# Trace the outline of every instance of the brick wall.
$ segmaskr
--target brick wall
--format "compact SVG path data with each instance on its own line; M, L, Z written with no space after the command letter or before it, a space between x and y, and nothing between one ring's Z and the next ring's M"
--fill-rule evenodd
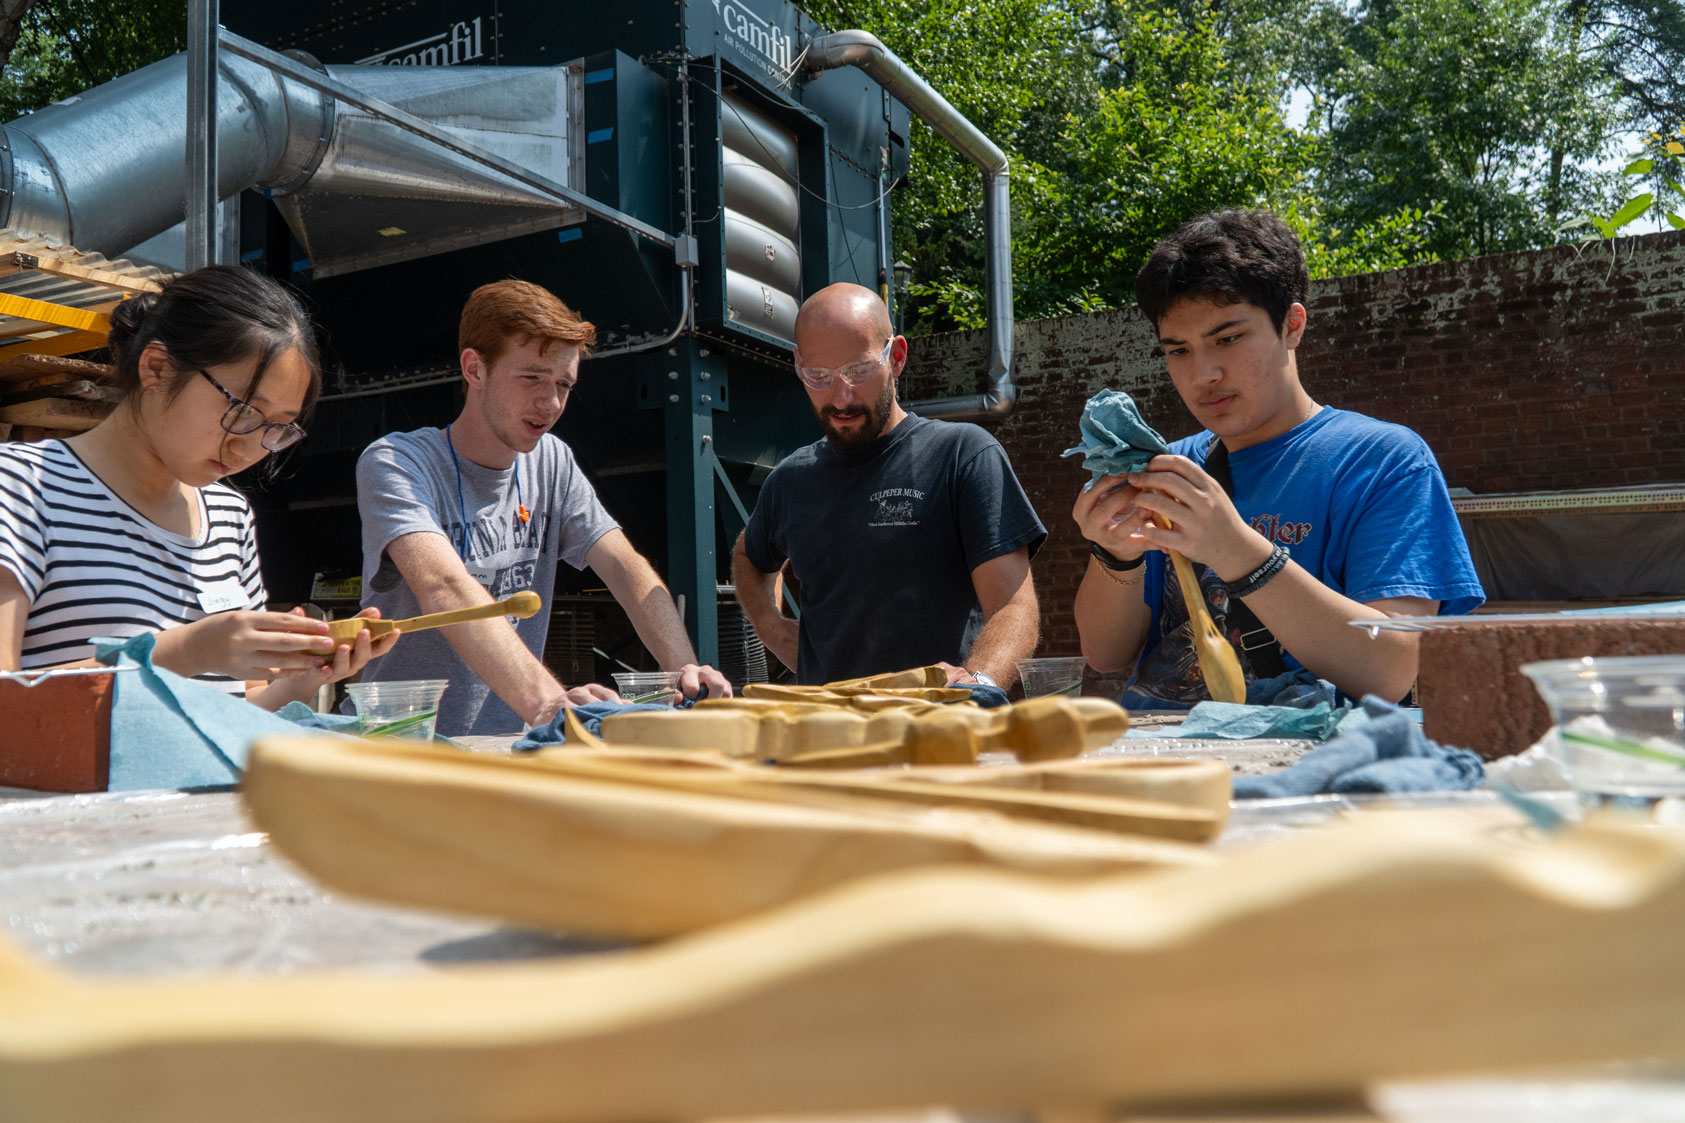
M1299 353L1302 380L1314 400L1411 426L1429 442L1452 484L1483 493L1685 482L1685 233L1671 232L1588 246L1486 257L1316 282L1311 294L1309 331ZM1142 317L1131 309L1020 323L1014 336L1018 406L996 431L1051 535L1035 566L1043 613L1042 654L1078 653L1072 606L1087 549L1068 513L1084 475L1076 463L1058 456L1078 439L1076 421L1085 400L1102 387L1122 388L1137 399L1147 420L1172 440L1196 428L1171 386ZM976 391L987 362L985 333L969 331L914 340L902 394L910 400Z

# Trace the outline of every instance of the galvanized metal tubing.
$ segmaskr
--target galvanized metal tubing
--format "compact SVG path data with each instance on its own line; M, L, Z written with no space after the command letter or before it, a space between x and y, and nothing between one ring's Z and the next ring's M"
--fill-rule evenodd
M481 93L501 106L512 99L504 86L527 75L535 82L553 68L516 68L428 75L392 74L386 68L322 67L281 55L224 31L217 38L215 124L216 149L214 198L225 198L252 186L284 198L309 191L492 203L530 210L572 208L671 248L675 237L595 201L573 187L463 139L462 133L416 116L382 98L390 86L430 82L468 109ZM187 56L178 54L6 125L0 155L0 224L98 253L119 254L183 220L188 184L183 158L189 111ZM297 230L308 246L310 231Z
M185 56L179 54L4 125L6 159L0 171L0 225L111 256L183 221L188 184L185 163L188 105ZM219 61L221 95L215 101L217 148L213 196L225 198L250 185L285 184L307 176L331 133L331 102L255 63L223 54Z
M955 420L1003 419L1015 405L1017 391L1012 375L1013 306L1012 301L1009 170L1007 155L870 32L849 29L815 39L806 49L804 66L816 72L851 65L875 80L983 172L986 237L986 301L990 351L987 389L981 394L914 402L907 406L923 416Z

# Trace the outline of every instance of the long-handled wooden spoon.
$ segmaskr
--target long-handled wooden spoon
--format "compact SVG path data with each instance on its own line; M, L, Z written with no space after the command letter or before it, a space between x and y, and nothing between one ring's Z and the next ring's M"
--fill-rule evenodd
M1246 693L1244 675L1233 647L1219 634L1211 617L1199 582L1188 559L1178 551L1171 549L1169 553L1184 599L1188 607L1199 669L1213 700L1244 704ZM1154 513L1153 520L1162 529L1173 529L1173 524L1164 516Z
M329 622L330 635L336 644L353 642L360 631L367 630L372 640L396 630L408 633L475 620L504 616L527 618L539 611L542 606L541 597L527 589L501 601L479 606L424 615L407 619L392 620L357 617Z

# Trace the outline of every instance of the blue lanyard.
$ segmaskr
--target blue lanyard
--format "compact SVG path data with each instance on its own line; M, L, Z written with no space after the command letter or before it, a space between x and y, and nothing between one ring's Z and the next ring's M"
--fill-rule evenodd
M467 522L460 464L450 432L450 425L446 425L445 431L455 470L461 525L459 548L459 555L466 564L467 558ZM518 455L513 466L518 508L517 517L525 524L530 518L522 497L519 473L519 458Z

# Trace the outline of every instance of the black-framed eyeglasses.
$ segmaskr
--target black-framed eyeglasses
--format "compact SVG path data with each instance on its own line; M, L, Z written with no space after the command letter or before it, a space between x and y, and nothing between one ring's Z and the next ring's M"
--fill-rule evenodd
M228 399L230 406L221 419L221 426L231 435L244 435L262 429L261 445L271 451L280 451L301 441L306 435L306 431L295 423L270 422L259 410L231 393L206 371L200 368L199 373Z

